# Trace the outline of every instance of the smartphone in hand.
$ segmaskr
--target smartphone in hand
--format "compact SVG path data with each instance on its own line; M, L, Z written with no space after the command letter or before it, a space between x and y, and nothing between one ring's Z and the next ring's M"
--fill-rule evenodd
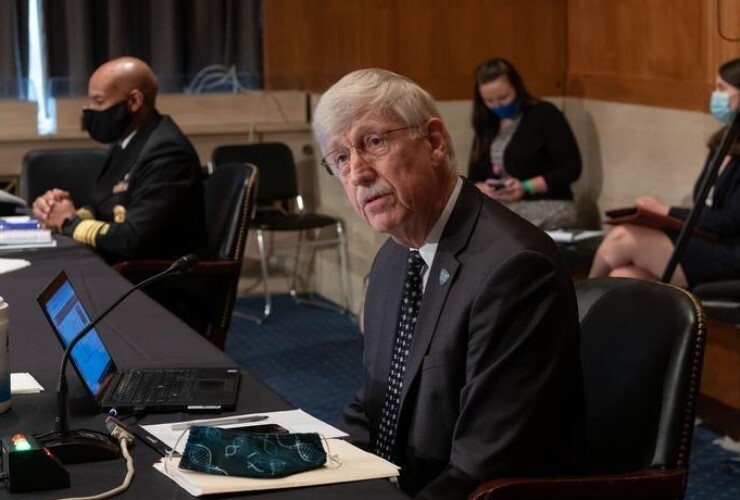
M495 190L498 190L504 187L505 187L505 180L501 179L490 178L485 181L487 185L491 188Z

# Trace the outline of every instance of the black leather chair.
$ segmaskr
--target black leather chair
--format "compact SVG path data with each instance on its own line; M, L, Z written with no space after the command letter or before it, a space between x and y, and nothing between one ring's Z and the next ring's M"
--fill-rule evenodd
M704 283L696 286L692 291L702 302L708 315L725 322L735 325L740 325L740 280L728 280L722 281Z
M39 196L48 190L54 188L68 190L76 206L83 206L88 204L98 175L104 166L107 155L107 150L102 148L83 148L81 149L39 149L29 151L23 158L19 188L19 196L31 204Z
M695 416L695 404L700 382L706 332L704 313L699 302L689 293L679 288L654 282L620 278L600 278L576 282L576 288L582 334L581 350L587 415L585 467L581 476L529 478L503 478L484 483L471 495L470 499L681 499L685 491Z
M213 170L217 171L223 163L237 161L249 162L260 168L260 180L257 198L258 205L253 223L256 233L260 258L265 300L263 315L257 322L265 321L271 314L271 299L268 282L267 257L264 240L264 232L298 232L290 294L298 301L318 305L325 304L300 299L297 290L297 281L299 262L302 244L310 244L316 246L337 245L340 262L340 285L344 302L343 312L351 307L351 293L348 280L347 259L347 246L344 227L342 220L327 215L305 212L298 187L297 172L292 153L289 147L282 143L258 143L241 145L226 145L215 148L212 154L211 163ZM331 227L335 228L336 238L319 238L303 242L303 231L318 230Z
M256 166L244 163L231 163L223 165L209 176L205 184L205 212L208 238L209 258L200 261L191 272L184 275L167 278L147 288L147 293L209 339L220 348L224 348L235 300L248 233L255 205L257 183L259 175ZM119 262L114 267L131 281L137 283L149 276L168 267L170 261L146 260Z
M705 421L706 426L722 434L726 434L736 440L740 440L740 361L740 280L725 280L697 285L691 290L701 301L707 315L709 335L704 370L705 375L697 414Z

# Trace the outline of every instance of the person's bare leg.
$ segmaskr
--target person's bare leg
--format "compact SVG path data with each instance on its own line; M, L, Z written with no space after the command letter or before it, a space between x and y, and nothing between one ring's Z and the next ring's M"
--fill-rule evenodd
M657 281L661 278L649 272L642 268L632 265L630 266L625 266L614 269L610 272L609 277L623 277L640 279L653 281Z
M599 246L593 260L589 273L588 278L592 278L608 276L611 271L611 269L602 254L606 252L605 247L608 244L609 232L604 240Z
M661 231L640 226L622 225L616 227L609 232L597 252L589 277L595 277L611 275L614 270L621 268L640 268L636 269L619 271L625 273L633 273L635 277L652 276L659 279L662 275L674 248L672 242L668 236ZM686 287L687 283L682 267L678 266L671 282L676 285Z
M636 244L625 241L632 238L629 228L634 226L620 225L611 229L606 235L596 252L589 275L590 278L609 276L613 269L633 264L632 249Z

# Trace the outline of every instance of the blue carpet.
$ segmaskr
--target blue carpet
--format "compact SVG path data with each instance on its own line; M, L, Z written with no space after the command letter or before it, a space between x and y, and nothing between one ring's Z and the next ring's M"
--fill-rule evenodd
M260 299L242 298L237 300L226 345L226 352L239 363L248 368L265 383L297 407L328 423L336 423L344 406L352 399L362 380L362 361L363 337L350 316L316 307L298 305L287 295L273 296L273 312L268 321L261 325L239 316L241 313L258 317L264 302Z
M695 429L692 445L688 485L686 496L686 500L740 500L740 454L727 451L711 443L720 436L699 424Z
M264 301L254 298L240 298L237 302L226 345L226 352L294 405L329 423L336 423L342 409L352 398L362 379L362 337L351 317L324 309L297 305L288 295L273 297L273 314L267 323L260 325L239 316L245 314L259 316ZM740 462L734 462L740 455L722 449L711 442L720 436L699 425L694 433L686 500L740 500Z

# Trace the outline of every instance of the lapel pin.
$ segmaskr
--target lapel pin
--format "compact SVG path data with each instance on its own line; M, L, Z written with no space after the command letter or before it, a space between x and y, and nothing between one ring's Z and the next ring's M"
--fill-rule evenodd
M447 270L443 268L440 272L439 277L439 283L440 285L444 285L448 280L450 276L450 274Z

